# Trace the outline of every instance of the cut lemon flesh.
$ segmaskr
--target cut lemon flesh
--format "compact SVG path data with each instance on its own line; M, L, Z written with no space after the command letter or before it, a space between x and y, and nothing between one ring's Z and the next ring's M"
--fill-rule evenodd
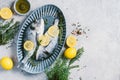
M48 35L52 36L50 37L54 37L58 36L59 32L59 28L56 26L51 26L48 30Z
M29 51L33 49L34 47L34 43L32 41L28 40L26 41L25 41L24 45L24 49L27 51Z
M77 40L75 36L72 35L68 36L68 37L66 41L66 43L68 47L75 47L75 46L77 42Z
M41 46L47 46L48 45L50 41L50 37L47 35L43 35L39 37L38 41Z
M11 18L13 14L11 10L9 9L11 8L3 8L0 10L0 14L1 18L6 19L10 19Z

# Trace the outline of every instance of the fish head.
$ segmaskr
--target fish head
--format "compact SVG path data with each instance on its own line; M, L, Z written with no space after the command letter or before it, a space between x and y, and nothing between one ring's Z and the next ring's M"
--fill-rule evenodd
M37 25L35 29L36 29L37 34L42 35L44 32L44 19L42 18L36 22L39 23Z

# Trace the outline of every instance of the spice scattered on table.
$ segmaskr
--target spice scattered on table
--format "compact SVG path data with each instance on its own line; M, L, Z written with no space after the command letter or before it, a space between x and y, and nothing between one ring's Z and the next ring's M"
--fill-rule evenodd
M76 28L72 30L71 34L76 35L74 36L86 35L86 39L87 37L88 39L87 32L91 30L89 29L88 28L83 26L78 22L77 23L73 23L72 26Z

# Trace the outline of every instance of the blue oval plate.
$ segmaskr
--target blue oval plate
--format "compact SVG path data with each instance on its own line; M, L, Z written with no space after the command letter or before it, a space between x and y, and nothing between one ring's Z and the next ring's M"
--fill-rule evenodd
M48 68L52 65L59 55L62 48L65 42L66 32L66 25L64 16L62 12L59 8L54 5L46 5L44 6L43 6L33 11L25 20L21 26L21 28L18 36L17 45L17 54L18 62L20 62L25 56L23 46L24 37L23 35L24 33L31 23L37 19L44 18L42 19L47 20L48 24L46 26L45 24L45 29L47 29L51 26L49 25L53 25L53 23L56 18L59 19L59 23L58 26L60 30L58 41L58 42L54 50L53 49L53 53L47 58L41 61L36 61L35 59L31 58L26 62L28 63L25 63L24 67L20 68L23 70L29 73L30 73L34 74L43 72L44 70Z

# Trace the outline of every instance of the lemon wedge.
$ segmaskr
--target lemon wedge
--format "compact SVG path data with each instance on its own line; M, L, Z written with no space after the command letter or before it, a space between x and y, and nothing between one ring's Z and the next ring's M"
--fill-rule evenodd
M68 47L75 47L75 46L77 42L77 40L75 36L71 35L67 37L66 43Z
M50 35L51 37L55 37L58 36L59 32L59 28L58 27L54 25L55 26L51 26L48 30L47 32L49 36Z
M27 51L29 51L33 49L34 47L34 43L32 41L28 40L26 41L25 41L24 45L24 49Z
M7 70L11 70L13 67L13 62L11 58L7 57L3 57L0 61L0 64L3 69Z
M6 19L10 19L11 18L13 14L11 10L9 9L11 8L3 8L0 10L0 14L1 18Z
M41 46L47 46L48 45L50 41L50 37L47 35L43 35L39 37L38 41Z

